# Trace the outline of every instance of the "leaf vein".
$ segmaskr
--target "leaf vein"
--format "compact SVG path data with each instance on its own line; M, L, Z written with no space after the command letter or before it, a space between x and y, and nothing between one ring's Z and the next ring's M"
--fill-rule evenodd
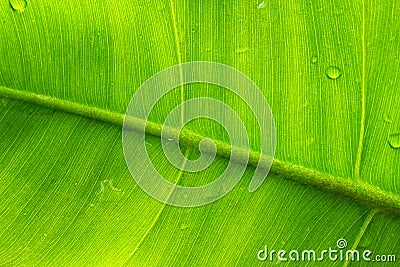
M340 177L324 173L277 159L274 159L273 164L271 169L271 173L282 175L285 179L316 187L320 189L343 195L351 198L369 207L374 208L400 216L400 196L394 193L385 191L378 187L361 180L355 181L344 177ZM17 90L0 86L0 96L7 97L16 100L38 105L52 109L66 112L96 120L105 122L120 126L124 125L124 115L119 113L85 105L53 97L45 98L42 96L29 92ZM197 148L200 141L206 138L192 131L187 130L181 132L180 140L184 146ZM257 152L244 150L241 153L249 153L247 165L255 167L259 163L267 163L271 160ZM232 147L228 144L217 140L212 140L216 143L218 154L221 158L229 158ZM146 133L155 136L161 136L162 125L148 121L146 123ZM129 126L135 129L135 125L142 125L143 120L138 118L128 117L127 119ZM169 131L173 131L177 129L166 129Z

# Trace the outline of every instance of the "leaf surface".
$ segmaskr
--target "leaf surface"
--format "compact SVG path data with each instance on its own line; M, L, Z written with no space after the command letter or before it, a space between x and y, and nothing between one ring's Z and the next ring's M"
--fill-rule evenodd
M399 82L396 71L399 67L399 6L390 1L368 2L266 1L261 9L259 3L243 1L68 1L48 2L29 0L26 5L3 1L0 5L1 26L0 101L0 265L151 265L184 265L201 266L258 264L257 253L267 245L271 250L313 249L317 251L336 247L336 240L346 238L349 248L370 249L376 254L393 254L400 257L400 243L396 234L400 231L399 214L373 208L367 196L363 204L349 198L341 188L332 193L307 181L314 178L290 179L297 174L285 168L277 168L256 192L248 193L253 167L249 167L241 181L227 196L212 204L196 208L177 208L155 201L136 185L126 166L121 145L121 119L133 94L143 82L159 71L178 63L194 61L214 61L234 67L246 74L260 87L272 108L277 126L277 162L288 163L353 183L355 188L360 181L393 196L395 205L400 193L399 164L400 150L395 148L391 136L400 133ZM181 185L202 184L214 179L226 167L227 159L217 158L210 168L199 174L183 173L169 164L162 153L159 137L148 135L149 154L165 177ZM199 96L213 97L230 105L246 122L253 151L258 151L260 141L251 112L241 101L228 92L209 85L192 84L184 87L184 100ZM156 106L151 116L152 122L160 124L171 109L181 102L182 91L178 88ZM221 127L206 121L201 121L187 125L191 132L228 142ZM326 265L346 265L344 261L325 260ZM341 74L335 80L329 70L333 65ZM196 157L197 150L189 146L190 157ZM74 104L88 108L79 110ZM295 262L280 262L286 266ZM301 262L310 265L319 263Z

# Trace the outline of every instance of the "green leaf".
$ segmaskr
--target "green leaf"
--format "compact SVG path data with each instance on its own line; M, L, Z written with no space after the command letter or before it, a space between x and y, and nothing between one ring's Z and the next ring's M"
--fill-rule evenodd
M256 254L266 246L271 250L311 250L337 249L337 239L347 239L347 249L371 250L376 255L400 255L400 242L396 233L400 232L400 152L398 138L400 132L399 83L399 19L400 7L392 1L266 1L262 3L243 1L59 1L12 0L0 3L1 64L0 69L0 265L98 266L131 265L246 266L260 264ZM260 138L250 109L231 93L206 84L193 84L174 90L155 106L146 138L149 155L165 178L181 185L192 186L208 183L216 178L226 167L226 145L228 138L221 127L205 119L189 123L183 149L191 159L197 156L197 136L207 136L219 142L219 156L210 167L200 173L185 173L170 165L164 156L158 132L166 115L183 100L201 96L216 98L231 106L246 123L252 151L249 165L239 184L225 197L209 205L193 208L172 207L154 200L138 187L127 168L122 150L121 129L127 105L137 88L154 74L170 66L190 61L212 61L232 66L247 75L261 88L273 111L277 130L277 150L272 172L257 191L249 194L248 187L258 157ZM345 260L331 261L325 256L324 265L347 265ZM321 263L288 261L284 265L316 265ZM364 265L363 261L349 265Z

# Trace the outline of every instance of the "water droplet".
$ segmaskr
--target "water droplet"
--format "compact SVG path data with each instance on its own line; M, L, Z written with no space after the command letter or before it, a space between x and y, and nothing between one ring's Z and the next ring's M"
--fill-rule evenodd
M384 117L384 121L387 123L392 123L392 122L391 118L387 115Z
M90 204L90 207L93 208L95 206L92 202L92 204Z
M180 226L180 230L184 230L190 227L188 226L190 225L184 224L183 224Z
M318 58L314 56L314 57L311 58L311 62L314 64L318 62Z
M258 9L265 8L265 1L263 1L258 5Z
M192 33L194 34L196 31L196 29L192 28Z
M27 2L24 0L9 0L10 5L11 7L14 11L23 12L25 9L27 5Z
M341 69L337 68L339 67L333 66L331 66L327 68L325 72L327 76L329 79L333 79L334 80L339 78L340 76L341 78L342 73Z
M236 49L236 53L241 54L239 53L244 53L250 50L250 48L246 47L239 47Z
M392 148L397 149L399 149L400 147L400 133L395 133L397 134L391 134L389 137L389 144Z

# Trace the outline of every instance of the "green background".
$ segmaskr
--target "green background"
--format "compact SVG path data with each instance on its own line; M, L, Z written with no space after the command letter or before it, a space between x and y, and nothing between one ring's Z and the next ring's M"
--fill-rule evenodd
M400 36L399 5L394 1L305 1L266 1L261 9L256 1L58 1L13 0L0 2L0 143L0 265L102 266L127 265L189 265L193 266L258 265L257 252L266 245L274 250L311 249L318 251L336 246L338 238L346 238L349 248L368 249L378 254L400 254L400 223L398 215L381 212L342 195L288 180L289 172L270 174L260 189L253 193L247 192L253 169L249 167L240 184L224 198L207 206L192 208L171 207L152 199L137 186L126 166L122 152L121 125L45 107L36 103L64 100L122 116L134 92L146 80L159 71L179 63L202 60L227 64L246 74L261 88L273 111L277 130L276 159L354 182L363 181L397 196L400 192L400 152L398 148L400 128L399 88ZM218 93L206 84L184 87L184 99L202 95L213 97L230 104L246 120L253 149L257 151L259 139L249 110L227 92ZM160 162L159 171L171 180L178 179L181 184L203 183L196 175L182 173L165 162L158 137L147 136L149 155ZM181 90L176 90L153 113L152 121L159 124L171 108L181 101ZM223 130L206 120L188 126L192 131L224 141ZM226 159L218 158L202 177L214 177L226 166ZM339 67L342 75L335 80L326 76L329 66ZM111 180L120 193L108 187L99 195L101 180ZM37 94L32 96L40 101L18 101L18 96L27 92ZM280 265L315 265L319 263L280 262ZM325 265L343 266L348 263L324 261Z

